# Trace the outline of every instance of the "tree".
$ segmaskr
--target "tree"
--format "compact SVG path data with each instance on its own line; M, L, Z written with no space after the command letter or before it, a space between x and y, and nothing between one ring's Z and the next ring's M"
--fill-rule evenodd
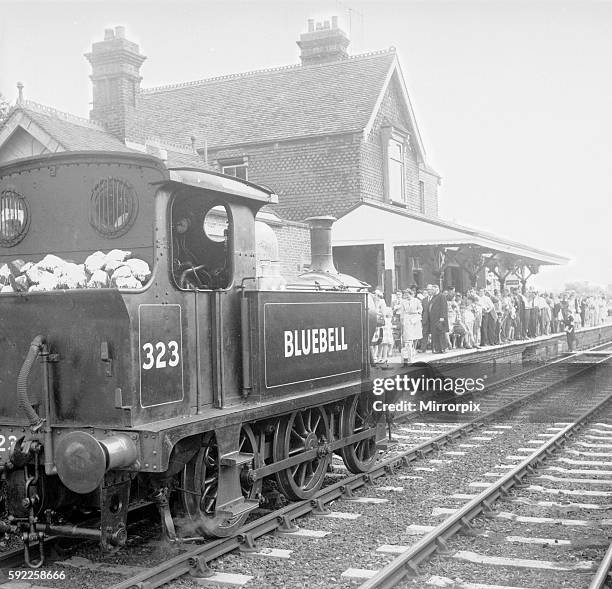
M6 100L2 94L1 92L0 95L0 126L8 116L8 115L10 108L10 103Z
M587 281L576 281L574 282L569 282L565 284L565 291L573 291L582 296L587 296L601 294L605 291L601 286L596 284L592 284Z

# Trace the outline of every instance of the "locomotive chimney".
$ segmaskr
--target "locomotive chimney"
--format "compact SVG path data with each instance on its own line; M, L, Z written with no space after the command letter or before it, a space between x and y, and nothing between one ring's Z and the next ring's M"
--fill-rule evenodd
M331 274L339 274L334 265L333 260L331 234L331 228L336 219L334 216L319 216L317 217L310 217L305 220L310 224L311 246L311 272L327 272Z

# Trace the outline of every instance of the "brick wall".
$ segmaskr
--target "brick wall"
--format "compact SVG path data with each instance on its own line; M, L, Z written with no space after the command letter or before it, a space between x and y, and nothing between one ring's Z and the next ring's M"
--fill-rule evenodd
M405 150L405 172L406 210L421 212L419 180L425 183L425 215L438 216L438 177L424 170L419 163L414 136L398 82L393 80L382 102L371 131L366 139L358 132L332 136L307 138L218 150L209 149L208 160L220 170L223 160L241 157L248 157L248 177L251 181L269 186L279 194L279 204L273 208L283 218L299 221L311 216L330 214L339 218L362 199L384 200L384 157L382 128L390 126L411 135L410 148Z
M300 274L304 272L306 266L310 264L311 255L310 244L310 234L308 224L289 221L286 220L281 223L269 223L278 239L282 276L289 282Z
M419 165L414 135L397 81L393 79L383 99L371 130L362 145L361 154L361 163L362 175L360 187L360 193L363 198L384 201L384 168L383 127L390 126L400 131L404 130L411 135L410 148L405 150L405 162L404 160L406 209L415 212L421 212L419 185L420 180L425 182L425 215L437 216L438 212L437 177L418 169Z
M359 153L361 134L351 134L301 139L253 146L249 145L235 149L209 150L209 158L213 163L237 157L248 156L248 180L271 187L279 195L279 204L273 207L281 217L297 221L316 215L327 215L342 216L353 205L359 201Z
M438 213L439 209L438 204L438 193L439 177L434 174L423 169L419 169L419 180L424 182L425 186L425 214L432 217L438 217Z

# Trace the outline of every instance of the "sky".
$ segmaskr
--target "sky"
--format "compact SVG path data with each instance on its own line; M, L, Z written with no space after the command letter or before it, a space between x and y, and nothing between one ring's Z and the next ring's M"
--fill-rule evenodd
M144 0L114 2L0 0L0 92L14 103L17 80L25 83L24 97L87 118L91 100L90 65L84 57L93 42L102 40L104 29L124 24L127 38L138 43L147 59L141 69L143 88L299 63L298 37L307 30L307 19L323 20L335 15L351 39L350 54L396 47L429 163L441 174L440 216L571 258L569 265L559 268L542 268L534 283L544 288L561 289L566 282L580 280L603 285L612 284L611 212L612 167L612 76L609 69L612 52L612 2L533 0L494 1L388 0L373 1L339 0L304 2L249 0L151 2Z

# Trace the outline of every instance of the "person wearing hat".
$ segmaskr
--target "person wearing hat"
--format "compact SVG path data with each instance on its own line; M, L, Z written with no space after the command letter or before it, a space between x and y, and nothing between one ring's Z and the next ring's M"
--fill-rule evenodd
M425 295L421 301L422 307L422 337L420 345L420 351L424 353L427 352L428 345L431 332L431 328L429 318L429 307L433 294L433 286L429 283L426 287Z

